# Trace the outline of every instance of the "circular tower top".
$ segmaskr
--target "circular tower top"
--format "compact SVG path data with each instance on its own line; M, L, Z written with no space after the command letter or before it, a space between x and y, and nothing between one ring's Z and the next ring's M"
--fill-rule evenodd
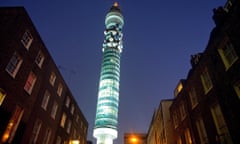
M118 2L115 2L112 7L111 7L109 12L112 11L116 11L121 13L121 12Z
M106 16L105 20L105 24L107 28L111 27L112 25L116 25L120 26L121 29L124 24L124 22L122 14L118 3L116 1L110 9Z

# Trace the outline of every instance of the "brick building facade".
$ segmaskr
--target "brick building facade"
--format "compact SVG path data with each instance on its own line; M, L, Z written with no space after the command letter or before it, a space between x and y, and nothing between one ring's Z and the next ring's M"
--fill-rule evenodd
M0 8L0 82L0 131L1 143L19 143L23 144L32 143L52 143L56 144L69 143L76 140L83 144L86 142L88 123L80 109L74 97L65 82L59 70L43 42L26 11L23 7L4 7L6 8Z
M214 12L213 19L216 25L212 31L206 48L203 52L192 56L191 60L192 68L190 69L186 79L182 81L175 90L179 90L175 96L175 99L170 109L175 132L175 141L180 144L184 143L188 144L195 143L227 144L240 143L238 136L240 132L240 117L239 113L240 107L240 44L239 40L240 34L240 5L239 1L232 1L228 0L225 7L220 7L213 10Z

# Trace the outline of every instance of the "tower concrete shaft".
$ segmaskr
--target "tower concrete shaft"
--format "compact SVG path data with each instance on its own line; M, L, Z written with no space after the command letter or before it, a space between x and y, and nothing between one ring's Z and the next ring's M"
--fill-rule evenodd
M119 8L118 3L115 2L113 6L110 9L106 16L105 21L106 30L104 32L105 37L102 50L103 52L103 58L101 68L98 96L97 107L96 112L95 125L93 135L97 140L97 144L112 144L114 139L116 139L118 134L117 132L118 118L119 93L120 73L120 59L123 46L122 45L122 36L123 38L122 30L124 23L123 17Z

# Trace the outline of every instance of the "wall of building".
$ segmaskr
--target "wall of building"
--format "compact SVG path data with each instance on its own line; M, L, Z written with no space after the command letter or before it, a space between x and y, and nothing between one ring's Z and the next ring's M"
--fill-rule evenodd
M71 93L55 63L40 37L29 16L23 7L7 7L5 8L0 8L0 40L1 38L0 47L0 88L1 92L0 97L0 124L1 122L0 131L1 142L18 143L54 143L69 142L72 140L78 140L82 143L86 143L88 123L80 109L74 97Z
M228 1L224 8L220 7L214 10L213 20L215 21L216 26L212 31L206 48L203 53L198 53L197 55L193 55L191 60L192 64L192 69L190 69L181 91L177 95L170 109L173 121L179 121L175 127L174 131L176 135L182 135L176 137L176 142L190 143L239 143L237 136L240 126L238 122L240 119L239 115L240 103L239 91L238 86L240 66L240 44L237 40L240 34L240 25L238 17L239 17L239 2L235 1ZM184 124L181 120L181 100L184 104L187 120ZM183 130L189 128L189 133ZM179 113L175 112L179 110Z
M179 81L174 92L174 98L169 108L171 121L173 128L173 133L167 136L167 140L172 136L173 143L184 144L190 144L194 143L198 144L203 143L211 143L225 144L240 143L238 136L240 132L240 117L239 113L240 107L240 44L239 40L240 34L240 1L228 0L225 6L213 9L213 19L216 25L211 32L208 43L203 52L198 52L191 56L191 60L192 68L190 69L186 78ZM162 136L161 131L166 120L161 118L166 111L162 108L167 106L163 106L155 111L151 122L149 128L147 139L147 144L158 143L170 143L167 141L162 141L161 136Z
M147 143L150 144L152 143L157 144L167 143L168 144L172 144L174 143L173 136L173 127L170 115L169 107L171 106L172 102L172 100L161 100L161 101L158 108L155 111L152 118L149 128L147 138Z

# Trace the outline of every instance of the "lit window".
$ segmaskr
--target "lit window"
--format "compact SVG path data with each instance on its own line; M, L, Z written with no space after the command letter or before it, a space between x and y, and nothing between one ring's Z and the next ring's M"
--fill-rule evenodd
M25 84L24 88L25 92L26 90L30 95L31 93L36 81L36 75L32 72L30 72L30 73Z
M215 125L219 136L220 143L232 143L232 141L229 133L228 128L225 122L221 109L219 105L220 104L216 104L211 107L211 111L214 122Z
M58 96L61 96L63 88L62 84L60 83L59 83L57 91Z
M63 112L60 124L60 126L64 128L67 116L66 113Z
M209 74L207 68L204 68L204 69L200 77L201 77L201 79L204 89L205 94L206 94L212 89L213 85Z
M68 95L65 102L65 106L68 107L69 107L70 103L70 99Z
M13 133L19 125L19 123L22 119L24 112L24 108L18 105L16 105L14 110L12 112L11 117L8 118L10 118L8 122L5 126L5 130L3 131L1 131L1 137L2 135L1 143L12 143L12 135Z
M188 127L185 131L185 134L186 144L192 144L191 134L190 133L189 129Z
M30 48L28 47L30 47L33 40L33 38L30 32L28 31L26 31L23 35L21 41L25 48L28 49Z
M192 108L196 107L196 106L198 103L198 101L195 88L193 87L192 87L189 93L190 100Z
M238 80L238 81L234 83L234 89L237 94L239 99L240 99L240 80Z
M30 141L32 142L30 143L36 143L38 138L39 133L42 125L42 122L40 120L36 120L36 121L33 128L32 132L32 136Z
M23 60L22 60L21 56L17 53L15 52L11 58L8 64L9 65L7 65L5 70L13 77L15 78L16 75L21 65Z
M51 136L51 129L49 128L48 127L45 133L45 135L43 141L44 144L48 144Z
M238 58L238 57L234 48L233 44L228 40L223 47L218 49L219 55L220 55L226 69L227 71L231 66Z
M204 144L206 143L207 144L208 142L209 144L207 135L206 131L202 118L200 118L196 121L196 125L200 140L201 143Z
M71 112L70 110L71 114L73 114L75 109L74 104L72 104L71 107Z
M180 81L174 91L174 95L175 97L182 91L183 87L183 85L181 81Z
M55 119L58 108L58 105L56 101L53 103L51 114L51 116L54 120Z
M39 51L35 59L35 63L41 68L44 60L44 56L42 51Z
M71 128L71 124L72 124L71 120L69 118L66 129L67 133L70 133Z
M180 135L177 140L177 144L182 144L182 140Z
M45 110L47 110L48 103L49 101L50 95L49 91L46 90L42 101L41 107Z
M0 106L1 106L6 96L6 94L5 90L4 90L0 88Z
M56 74L53 72L52 71L49 79L50 84L53 86L55 82L56 78Z

